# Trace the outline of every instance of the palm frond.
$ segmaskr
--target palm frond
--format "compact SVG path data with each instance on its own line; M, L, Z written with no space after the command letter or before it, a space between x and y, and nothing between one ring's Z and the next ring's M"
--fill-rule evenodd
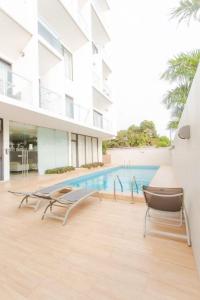
M170 121L169 122L167 128L168 129L170 129L174 130L178 128L178 126L180 119L175 119Z
M168 66L165 72L162 74L161 79L163 79L167 80L171 82L177 81L177 80L184 84L186 83L191 84L196 72L200 59L200 50L198 49L190 52L182 53L181 53L175 56L171 59L168 62Z
M189 24L192 18L196 20L200 21L200 0L181 0L178 7L172 9L171 12L171 18L177 18L179 23L185 20L189 23L187 24Z
M178 105L180 106L185 104L186 103L190 88L191 87L187 84L183 85L179 85L175 88L170 90L164 95L163 102L168 110Z

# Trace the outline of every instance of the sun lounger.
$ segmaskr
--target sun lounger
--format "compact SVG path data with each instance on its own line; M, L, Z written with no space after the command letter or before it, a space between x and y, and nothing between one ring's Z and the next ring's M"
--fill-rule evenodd
M97 196L101 201L101 194L95 190L80 188L82 189L74 190L61 196L57 198L52 198L51 200L45 209L42 218L43 220L49 208L51 214L47 215L52 218L58 219L63 221L64 226L66 222L70 212L71 212L73 208L74 208L84 200L90 197L94 197ZM64 215L57 214L52 212L52 208L55 206L62 207L66 209L66 211Z
M158 223L158 224L162 224L179 227L183 226L183 222L185 222L186 230L186 235L171 233L160 232L156 231L158 233L166 236L178 238L186 238L189 247L191 244L190 234L187 214L184 205L184 194L182 188L169 188L153 187L143 186L143 191L147 207L144 224L144 237L146 236L147 230L146 231L147 224L147 220ZM162 216L151 215L149 211L154 211L162 212ZM171 217L174 214L179 215L179 219ZM164 216L168 213L169 217ZM166 222L160 222L164 220ZM160 221L157 220L160 219Z
M13 194L18 196L22 196L22 198L19 207L20 208L23 206L34 208L35 211L37 211L43 199L51 201L49 200L51 200L53 196L58 195L65 194L71 191L73 189L69 187L63 188L59 188L54 185L43 188L42 188L33 192L25 192L7 191ZM31 203L29 202L30 198L33 198L37 200Z

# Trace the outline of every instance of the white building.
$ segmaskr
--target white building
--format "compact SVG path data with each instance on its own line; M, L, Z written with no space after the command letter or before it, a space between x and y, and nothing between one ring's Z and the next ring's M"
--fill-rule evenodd
M101 149L102 139L111 138L115 133L113 125L113 105L109 86L110 82L111 69L107 52L110 42L109 26L108 25L110 9L107 0L4 0L0 0L0 34L1 38L0 49L0 180L8 180L11 173L19 173L25 170L37 172L42 175L46 169L71 165L78 167L83 164L102 160L102 153Z

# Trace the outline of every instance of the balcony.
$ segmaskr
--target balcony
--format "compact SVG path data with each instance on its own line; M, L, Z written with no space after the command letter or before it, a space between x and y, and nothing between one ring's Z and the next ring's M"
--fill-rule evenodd
M54 113L62 115L63 113L62 104L63 100L62 96L55 92L49 89L42 87L40 87L40 108L44 109L52 113Z
M93 106L101 110L107 110L110 105L112 105L111 96L111 91L109 86L106 81L105 81L95 72L93 72Z
M81 18L79 13L77 11L75 16L75 12L71 5L72 1L62 0L51 0L51 4L49 0L39 0L38 3L39 15L46 20L51 27L58 33L59 37L70 51L72 52L78 49L85 44L88 40L87 34L79 22ZM54 17L58 15L60 17Z
M106 81L103 81L103 92L109 99L111 96L111 90L109 86Z
M102 129L108 131L112 131L112 125L111 121L108 120L103 117L103 114L95 110L93 110L93 125L94 127Z
M51 31L46 24L41 21L38 21L39 44L39 72L40 76L42 76L46 73L54 66L59 62L62 60L63 51L62 46L58 38L55 33Z
M39 35L45 39L61 56L63 53L61 42L60 42L58 37L57 37L56 33L52 32L52 31L49 27L48 29L48 25L44 24L42 21L38 21L38 31Z
M0 94L6 97L11 98L20 102L28 104L32 104L32 85L30 81L19 75L15 73L11 72L6 72L0 69Z
M21 25L14 19L8 15L6 11L5 12L1 6L0 11L0 33L1 39L0 52L11 60L17 60L20 56L22 52L30 40L32 36L32 34Z
M90 110L80 105L66 99L65 100L65 108L66 106L65 112L65 116L69 118L74 120L74 121L86 124L89 124L89 120Z
M57 93L46 88L42 87L40 87L40 108L41 108L50 112L50 113L54 113L58 114L64 118L68 118L78 123L83 123L89 125L89 122L90 110L80 105L66 99Z
M97 9L96 6L92 5L91 8L92 26L92 38L95 43L95 44L99 45L104 46L109 42L111 41L110 36L108 32L108 27L106 23L103 19L101 15L99 14Z

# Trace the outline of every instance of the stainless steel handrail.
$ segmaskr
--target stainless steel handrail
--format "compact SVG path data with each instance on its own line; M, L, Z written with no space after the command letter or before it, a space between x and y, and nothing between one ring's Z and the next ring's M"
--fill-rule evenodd
M114 178L114 198L116 201L116 181L117 179L119 183L121 188L121 192L123 192L123 186L121 181L119 177L119 175L116 175Z
M135 184L137 194L139 194L139 188L137 183L136 178L135 176L132 177L131 186L131 196L133 200L134 198L134 186Z

